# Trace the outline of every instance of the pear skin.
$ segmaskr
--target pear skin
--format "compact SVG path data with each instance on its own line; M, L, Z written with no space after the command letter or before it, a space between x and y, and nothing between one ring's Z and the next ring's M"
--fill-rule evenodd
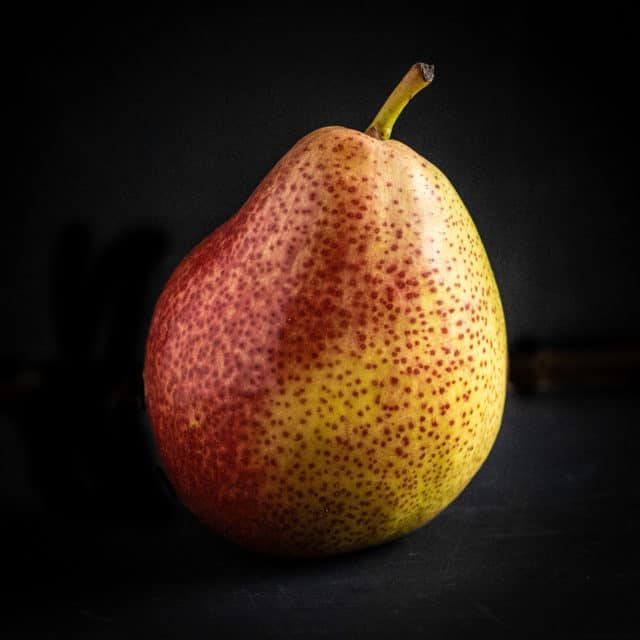
M144 371L146 402L159 454L168 477L182 502L214 531L250 549L277 555L320 556L373 546L406 534L431 520L465 488L485 460L499 431L506 391L507 354L505 324L499 293L483 244L462 201L442 172L406 145L342 127L324 127L305 136L277 163L236 215L201 242L175 269L156 304L148 337Z

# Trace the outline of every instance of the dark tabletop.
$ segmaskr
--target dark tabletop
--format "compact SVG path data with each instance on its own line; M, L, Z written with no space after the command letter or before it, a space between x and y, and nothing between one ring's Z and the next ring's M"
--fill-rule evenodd
M174 638L308 638L467 637L473 635L602 638L634 638L640 624L639 599L640 575L636 543L639 531L639 492L634 462L638 443L635 395L626 393L611 394L509 395L502 430L487 462L460 498L431 523L406 538L378 548L322 560L282 560L252 555L214 536L176 504L156 517L25 520L13 529L14 543L5 549L12 562L8 581L8 610L0 623L0 629L50 636L133 637Z

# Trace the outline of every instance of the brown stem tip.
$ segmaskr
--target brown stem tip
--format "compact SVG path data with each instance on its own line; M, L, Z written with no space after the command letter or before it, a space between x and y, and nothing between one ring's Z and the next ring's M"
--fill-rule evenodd
M430 83L433 81L435 72L435 66L420 62L415 65L419 67L425 82Z

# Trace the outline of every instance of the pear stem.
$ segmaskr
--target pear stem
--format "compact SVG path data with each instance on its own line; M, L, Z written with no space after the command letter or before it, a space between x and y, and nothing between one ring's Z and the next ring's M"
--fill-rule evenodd
M420 91L432 82L434 75L434 66L423 63L416 63L409 70L387 99L372 122L366 130L365 133L377 139L386 140L390 138L392 129L397 119L410 100Z

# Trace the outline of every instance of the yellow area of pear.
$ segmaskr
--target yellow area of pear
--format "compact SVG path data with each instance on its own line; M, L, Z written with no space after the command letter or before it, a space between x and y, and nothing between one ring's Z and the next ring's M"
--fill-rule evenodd
M442 201L451 203L448 231L442 224L443 215L430 217L428 210L417 215L416 238L424 243L433 238L442 252L433 264L452 283L459 271L461 279L465 268L455 249L438 236L450 234L452 225L471 239L468 249L477 256L469 291L475 284L486 289L484 310L472 308L478 301L466 294L443 324L450 330L445 336L436 332L426 349L417 347L408 352L415 361L394 364L393 343L385 345L384 334L370 338L365 355L349 356L357 347L355 336L343 338L332 353L330 344L325 358L332 363L332 368L290 370L289 382L271 402L271 412L280 426L262 449L278 468L265 490L265 500L290 495L296 521L305 522L312 540L314 527L318 533L312 547L321 552L324 532L339 527L352 516L356 537L337 542L327 541L327 552L339 552L400 537L430 520L459 495L486 459L500 427L506 388L506 333L499 294L489 262L475 227L460 197L444 175L429 162L414 182L415 190L424 190L424 183L439 181ZM427 364L452 357L442 355L444 346L452 353L459 347L458 369L448 375L440 365L440 378L426 384L427 374L407 375L406 368L419 362ZM481 331L486 340L480 342L456 335L456 322L461 318L468 327L469 316L476 311L485 319ZM431 322L443 289L434 294L425 285L410 307L422 309ZM398 313L392 329L398 336L414 329L410 314ZM401 154L416 154L403 144L391 141L375 143L397 145ZM370 246L368 260L372 265L378 257ZM281 470L289 470L284 492ZM408 189L403 198L413 198L415 194ZM304 492L305 500L296 499L296 492ZM433 200L419 192L422 202ZM471 302L471 310L464 308L463 302ZM434 347L438 355L429 355Z

